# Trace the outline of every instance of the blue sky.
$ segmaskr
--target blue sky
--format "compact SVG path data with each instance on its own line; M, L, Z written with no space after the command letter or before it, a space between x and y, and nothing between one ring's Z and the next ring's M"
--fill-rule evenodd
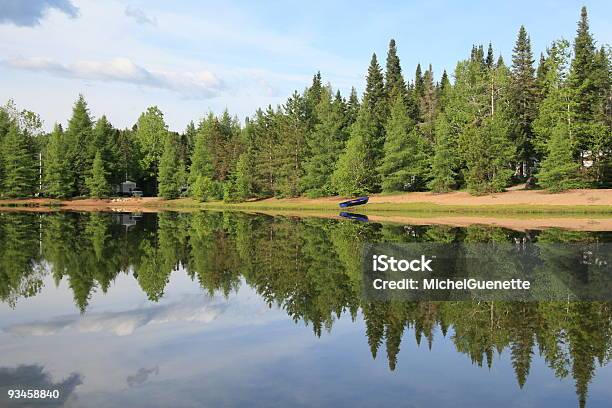
M522 23L528 29L536 57L553 40L561 37L573 39L581 5L585 4L589 9L591 29L598 43L612 44L612 1L561 1L455 2L445 1L411 2L251 1L219 2L198 1L44 0L0 0L0 102L13 98L18 105L39 112L49 130L55 121L66 122L78 93L84 93L95 118L105 113L116 127L131 126L146 106L159 105L172 130L182 130L190 119L198 120L209 111L220 112L226 108L243 119L258 107L280 103L294 90L306 87L315 71L320 70L325 80L346 94L352 85L362 90L371 53L376 52L383 65L389 38L396 39L404 73L412 77L417 63L432 64L437 78L444 69L452 71L457 60L467 57L472 44L493 42L496 54L501 53L508 63L518 29Z

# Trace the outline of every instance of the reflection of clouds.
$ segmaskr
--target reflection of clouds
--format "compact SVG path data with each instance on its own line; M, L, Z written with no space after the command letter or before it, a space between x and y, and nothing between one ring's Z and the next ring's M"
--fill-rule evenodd
M189 295L176 302L119 312L90 313L83 316L78 315L56 318L46 321L10 325L4 328L5 332L25 336L36 336L53 335L63 330L75 330L82 333L101 332L109 332L119 336L130 335L139 327L155 324L175 322L187 322L210 323L226 310L227 306L226 302L220 302L198 295Z
M127 378L128 387L132 387L144 384L148 379L151 374L158 375L159 373L159 366L154 367L149 369L144 368L140 368L137 373L133 375L129 375Z
M66 401L71 397L76 387L82 383L82 375L77 373L70 374L67 378L58 383L54 383L48 373L44 371L44 367L40 365L21 365L13 368L9 367L0 367L0 406L13 408L20 407L60 407L65 406ZM59 399L8 399L7 392L12 389L30 389L47 390L51 391L55 390L59 390Z

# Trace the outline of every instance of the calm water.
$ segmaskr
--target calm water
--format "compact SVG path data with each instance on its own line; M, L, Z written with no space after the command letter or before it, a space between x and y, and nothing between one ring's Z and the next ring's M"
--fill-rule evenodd
M376 303L362 300L359 252L363 242L612 242L612 233L583 233L554 230L519 232L487 227L454 228L441 226L416 227L343 220L301 219L221 213L139 215L61 213L48 215L0 212L0 407L168 407L267 406L278 407L321 406L356 407L390 406L413 407L612 407L612 304L604 302L419 302ZM7 389L61 389L61 399L29 404L6 399Z

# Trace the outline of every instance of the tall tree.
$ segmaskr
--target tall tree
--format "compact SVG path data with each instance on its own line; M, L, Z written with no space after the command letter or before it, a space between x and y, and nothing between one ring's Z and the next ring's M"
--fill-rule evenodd
M157 178L161 157L164 150L165 140L167 139L168 129L161 111L157 106L152 106L147 109L147 111L141 114L137 122L137 127L134 136L137 145L141 153L140 164L150 184L153 192L157 192Z
M569 130L567 124L559 122L552 131L552 135L547 144L547 153L546 158L542 161L538 176L539 184L552 192L557 192L573 188L578 188L584 185L580 180L579 169L580 165L574 161L572 148L569 138Z
M54 129L50 136L45 153L43 162L44 182L44 190L49 196L62 198L69 197L73 194L73 188L74 178L69 160L66 153L68 147L66 142L64 133L61 125L55 124Z
M97 151L95 155L90 174L85 181L91 197L100 198L108 196L110 192L110 185L108 181L109 172L105 168L105 164L100 151Z
M427 172L427 162L425 142L421 137L419 132L414 129L414 124L408 116L406 106L402 95L396 94L395 102L392 108L390 117L386 125L386 139L384 147L384 157L378 170L381 176L383 191L389 192L415 189L421 187Z
M361 194L375 191L376 187L379 183L373 157L373 136L377 131L376 122L371 112L364 105L360 110L357 120L352 126L349 138L345 149L339 158L334 172L332 176L332 184L334 188L339 194L348 196Z
M446 192L452 189L456 185L457 167L460 163L460 159L457 148L454 136L451 130L450 124L443 112L438 117L436 121L435 131L434 152L431 158L430 170L428 187L435 192Z
M534 63L530 41L524 26L520 26L518 37L513 50L511 73L510 101L512 109L511 116L513 118L510 136L516 146L519 175L529 175L534 155L532 141L533 136L532 123L537 113L537 91L535 79Z
M178 173L179 167L178 155L175 138L171 134L167 134L165 137L163 152L159 164L159 195L165 199L173 199L179 196L181 187Z
M85 179L91 170L93 158L91 146L92 144L92 120L84 97L81 93L73 106L72 116L69 121L65 134L68 148L67 152L72 168L74 190L77 195L83 195L87 194L87 189L85 183Z
M389 47L387 55L385 78L385 90L389 100L389 106L391 107L395 102L395 96L399 94L405 97L406 89L406 85L403 77L399 58L397 55L397 50L395 40L391 39L389 43Z
M11 121L7 132L2 141L1 151L2 151L4 179L0 190L3 195L9 197L23 197L33 195L36 189L36 173L38 162L32 150L32 143L29 139L28 135L21 131L15 121Z
M330 89L326 88L317 107L317 114L319 121L308 140L308 157L305 161L304 166L305 173L302 182L304 191L310 196L316 196L331 195L334 191L331 181L331 177L334 170L336 161L342 151L346 138L342 108L338 102L331 100Z

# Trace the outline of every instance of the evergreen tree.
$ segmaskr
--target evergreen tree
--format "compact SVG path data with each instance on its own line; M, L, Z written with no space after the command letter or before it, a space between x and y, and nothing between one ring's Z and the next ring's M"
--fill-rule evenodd
M71 119L69 120L67 129L65 134L68 148L67 153L72 169L72 174L74 178L73 183L75 194L79 195L83 195L87 194L87 189L85 184L85 180L92 168L93 157L91 148L92 142L92 122L87 105L83 95L80 95L74 105Z
M423 90L422 95L419 101L419 106L420 120L418 126L420 132L429 143L433 143L434 125L435 119L437 112L437 107L436 88L434 84L432 67L430 65L428 70L425 73L423 77Z
M347 119L346 124L347 128L355 122L359 112L360 104L356 89L352 86L349 99L347 105L347 111L346 115Z
M391 107L395 102L395 96L399 94L406 98L406 85L403 77L399 58L397 55L397 50L395 40L391 39L389 43L389 47L387 55L385 78L385 91L389 99L389 106Z
M90 175L86 179L86 185L89 191L90 196L96 198L107 197L110 191L110 186L107 178L109 174L105 168L105 164L100 151L98 151L95 155Z
M159 164L159 173L158 177L159 185L159 195L165 199L174 199L179 196L181 187L178 175L178 155L176 147L176 143L172 135L168 134L165 137L163 152Z
M117 133L104 114L100 119L97 120L92 132L92 142L89 148L93 151L89 154L93 157L100 152L104 167L108 173L108 181L116 184L122 180L124 175L119 162L119 152L117 144Z
M511 116L513 120L510 136L517 148L517 160L519 164L519 172L521 176L528 175L532 165L533 151L532 140L533 136L532 123L537 113L537 97L533 63L533 58L530 41L524 26L521 26L515 46L513 50L510 95L510 99L512 110Z
M74 177L68 157L66 155L67 147L64 133L61 125L55 124L54 129L49 138L49 141L45 152L43 165L44 181L44 193L49 196L61 198L70 197L73 193L73 189Z
M239 201L244 201L253 195L253 186L251 173L252 165L249 154L244 151L239 157L236 167L235 185L236 193L236 199Z
M456 183L456 168L460 161L456 145L454 141L449 122L446 118L445 114L440 114L437 119L435 129L435 135L434 152L431 160L429 176L431 180L427 186L435 192L446 192L452 189Z
M372 159L373 151L372 147L374 135L376 134L377 130L375 119L369 110L364 105L360 111L356 122L352 125L350 135L345 148L339 159L332 177L332 184L335 191L344 196L358 195L374 191L379 181L377 178L376 168Z
M363 106L369 111L377 130L374 136L373 147L377 150L375 158L379 159L382 152L382 147L384 143L384 125L386 121L388 113L388 104L383 75L375 54L373 54L368 71L366 82L366 87L363 98Z
M382 163L378 169L382 180L382 189L386 192L409 190L419 188L427 174L427 162L425 142L420 136L419 132L414 129L414 124L407 114L406 105L402 96L398 94L391 111L391 115L386 126L386 138Z
M304 172L303 165L305 154L307 150L306 139L308 131L309 121L306 101L301 95L295 92L287 101L283 107L283 111L277 117L276 126L280 136L279 142L275 148L275 155L277 158L276 179L276 190L280 196L296 197L301 193L302 179Z
M573 188L578 188L583 186L579 176L579 169L580 165L573 160L573 153L569 137L569 133L567 125L560 123L552 130L552 135L547 144L547 155L541 164L538 174L538 180L540 185L552 192L557 192Z
M485 64L488 69L492 69L494 66L494 54L492 44L490 41L488 47L487 51L487 55L485 60Z
M317 108L317 114L319 121L308 140L308 148L309 154L304 164L305 173L302 181L303 189L308 196L315 197L333 194L331 177L334 170L336 161L342 151L346 137L343 125L343 113L339 104L332 101L329 89L325 89Z
M475 193L486 193L503 191L514 172L509 166L515 153L515 148L508 138L508 125L502 113L499 111L489 117L485 118L482 124L478 127L469 127L462 136L469 144L470 148L464 151L464 157L467 169L465 175L468 189Z
M1 154L3 161L4 180L0 190L1 194L7 197L24 197L33 195L36 189L36 172L38 163L32 150L32 144L27 135L22 132L15 121L11 121L9 125L8 130L2 141Z

